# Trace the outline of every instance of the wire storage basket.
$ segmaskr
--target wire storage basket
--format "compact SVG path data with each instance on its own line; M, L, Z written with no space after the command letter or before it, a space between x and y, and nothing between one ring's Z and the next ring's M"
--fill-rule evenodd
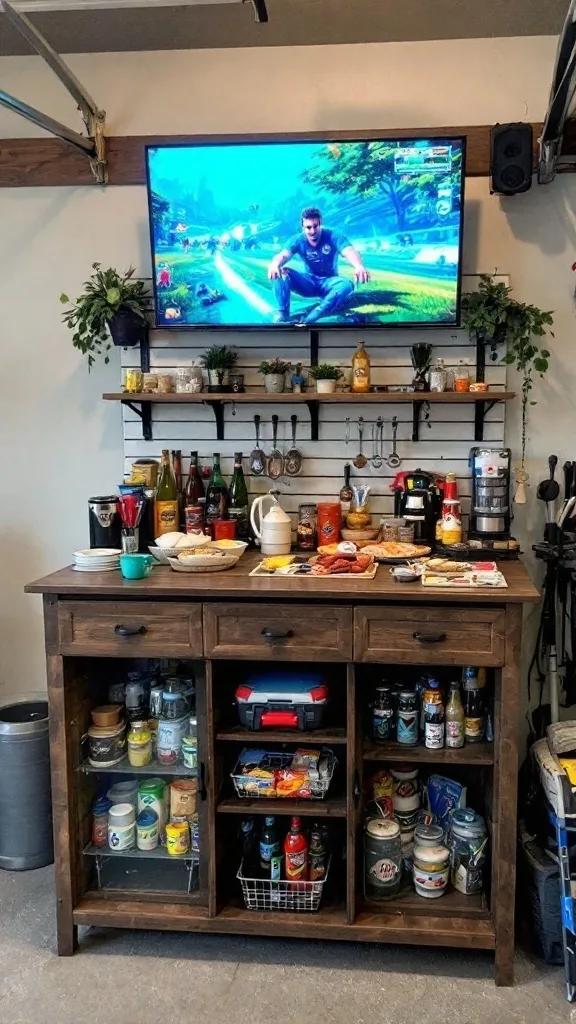
M319 909L324 887L329 875L331 858L329 858L324 879L317 881L302 881L294 882L283 880L275 881L245 877L242 862L237 874L237 878L240 882L246 909L251 910L270 910L300 912L313 912Z
M242 764L240 759L231 775L238 797L251 799L260 798L277 798L324 799L327 795L337 763L337 759L332 750L323 747L322 752L327 757L327 773L322 777L315 777L311 774L299 773L303 779L300 789L295 790L291 784L287 781L294 754L268 751L263 751L257 766L269 775L266 779L242 771ZM247 751L242 751L241 758Z

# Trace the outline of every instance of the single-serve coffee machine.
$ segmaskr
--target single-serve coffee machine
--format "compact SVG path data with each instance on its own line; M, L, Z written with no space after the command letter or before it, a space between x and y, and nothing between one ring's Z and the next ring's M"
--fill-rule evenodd
M510 497L510 478L511 452L510 448L500 449L492 449L481 447L473 447L470 453L470 464L472 472L472 502L469 534L471 538L503 539L509 537L511 520Z
M419 469L397 473L391 488L395 497L395 516L401 517L414 526L414 541L434 546L435 538L436 524L441 515L442 503L442 490L443 480L434 474Z

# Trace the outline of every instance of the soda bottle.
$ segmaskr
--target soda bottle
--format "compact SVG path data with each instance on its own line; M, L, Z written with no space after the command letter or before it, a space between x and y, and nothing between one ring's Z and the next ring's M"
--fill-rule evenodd
M429 678L424 695L425 721L425 746L429 749L441 749L444 745L445 714L440 684L436 679Z
M445 715L446 731L446 747L451 748L460 748L464 746L465 732L465 724L464 708L461 700L459 683L458 680L451 682L448 701L446 707Z
M275 823L275 818L272 816L267 816L261 833L259 846L260 866L264 878L271 878L272 872L271 870L273 857L277 859L280 852L280 842Z
M473 687L467 687L464 692L464 725L465 739L467 743L482 742L485 735L485 718L484 703L482 691L478 686Z
M286 836L284 846L286 879L290 881L306 881L308 873L308 842L302 829L301 818L292 816L290 829Z
M328 855L322 830L318 823L314 823L310 836L309 859L309 881L323 881L326 875Z

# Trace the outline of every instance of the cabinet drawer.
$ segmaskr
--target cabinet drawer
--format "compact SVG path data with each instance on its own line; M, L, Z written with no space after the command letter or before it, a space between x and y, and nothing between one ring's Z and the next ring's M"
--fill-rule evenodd
M504 653L505 612L500 610L429 606L407 607L368 606L355 609L355 660L366 662L381 662L448 665L455 664L470 664L482 666L495 666L503 663Z
M204 604L204 642L206 657L296 661L343 661L352 659L352 609L318 605L303 606L294 604L262 605L253 603L231 604Z
M146 602L102 602L60 601L58 607L59 631L59 646L61 654L140 657L202 657L202 631L201 604Z

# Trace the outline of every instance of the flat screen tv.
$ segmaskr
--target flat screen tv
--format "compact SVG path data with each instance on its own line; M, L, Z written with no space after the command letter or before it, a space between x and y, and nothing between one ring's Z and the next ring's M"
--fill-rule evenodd
M465 139L446 138L280 141L236 141L147 147L147 173L157 326L232 329L379 327L457 325L459 321Z

